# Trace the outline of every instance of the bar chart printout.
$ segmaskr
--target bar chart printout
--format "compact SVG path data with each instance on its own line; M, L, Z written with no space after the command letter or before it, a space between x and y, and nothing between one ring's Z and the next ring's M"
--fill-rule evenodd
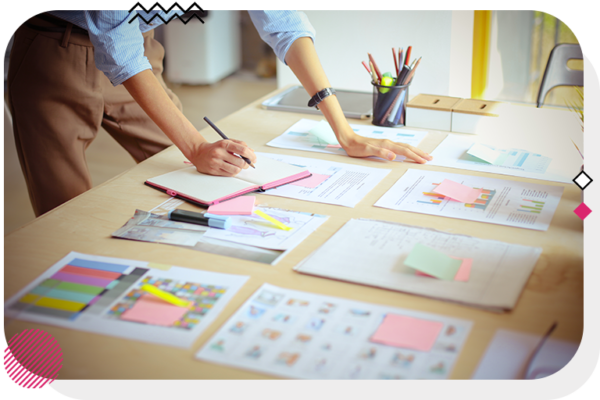
M394 185L391 189L376 202L374 206L403 211L407 211L434 215L539 230L547 230L563 193L562 187L464 175L409 169ZM469 203L463 203L438 194L433 191L445 178L482 191L476 200Z
M198 335L210 324L230 299L249 277L209 272L140 261L88 255L71 252L24 289L5 303L5 315L9 318L14 318L103 334L181 347L189 347ZM176 306L141 289L142 285L151 285L163 292L188 302L188 307Z

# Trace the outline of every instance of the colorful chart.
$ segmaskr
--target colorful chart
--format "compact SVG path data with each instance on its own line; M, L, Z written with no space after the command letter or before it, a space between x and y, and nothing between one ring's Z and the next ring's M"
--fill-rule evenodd
M92 261L79 258L75 258L51 276L43 281L22 297L10 308L16 311L38 314L72 321L76 319L83 313L88 311L92 313L104 303L113 301L149 270L142 268L131 268L127 265Z
M249 277L217 273L139 261L89 255L72 252L59 261L35 280L5 303L5 315L9 318L14 318L125 338L181 347L189 347L201 332L211 323ZM141 291L142 285L155 288L187 302L188 306L175 305L147 290Z
M182 315L175 319L170 325L176 328L189 330L198 324L201 320L214 306L221 296L225 294L227 288L218 286L167 279L157 278L150 276L146 276L143 280L136 284L136 287L128 292L122 299L111 307L106 315L123 320L131 321L131 319L125 318L130 310L134 309L140 300L144 298L148 295L139 288L144 284L150 284L162 290L189 301L193 301L194 305ZM145 323L152 324L154 320L151 316L144 320ZM160 309L161 303L157 303L154 307L156 310ZM153 309L149 306L149 315ZM157 311L154 315L159 315Z

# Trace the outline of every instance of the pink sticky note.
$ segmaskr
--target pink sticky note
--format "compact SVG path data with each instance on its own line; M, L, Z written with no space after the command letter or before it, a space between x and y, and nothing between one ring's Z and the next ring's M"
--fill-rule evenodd
M329 148L339 148L343 147L339 144L330 144L325 147Z
M458 259L462 260L462 263L454 278L454 281L468 282L470 275L472 264L472 259L468 258L462 258L451 256L451 258ZM416 270L414 275L420 276L424 276L432 278L436 278L431 275L424 273L420 271Z
M309 177L295 182L292 182L291 185L300 186L310 188L315 188L321 183L326 180L330 177L330 175L312 174L313 175Z
M473 203L479 196L483 191L480 189L475 189L465 185L446 179L432 191L463 203Z
M370 341L392 346L413 349L421 351L428 351L431 349L443 327L443 323L394 314L386 314L383 321L375 333L371 336Z
M208 208L207 212L211 214L222 215L252 215L254 208L256 197L254 196L241 196L233 199L221 202L217 204L213 205Z
M150 325L171 326L189 310L185 307L181 307L170 304L154 296L144 295L138 299L132 308L124 312L120 317L122 320L145 323Z

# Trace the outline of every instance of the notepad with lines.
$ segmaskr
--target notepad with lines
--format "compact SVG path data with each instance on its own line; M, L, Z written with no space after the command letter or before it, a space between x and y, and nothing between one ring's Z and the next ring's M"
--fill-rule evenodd
M227 177L207 175L198 172L195 167L188 167L152 178L148 179L145 184L175 197L203 206L211 205L252 192L266 190L294 182L312 176L307 169L285 163L266 157L259 156L255 165L256 169L250 168L244 169L234 177Z

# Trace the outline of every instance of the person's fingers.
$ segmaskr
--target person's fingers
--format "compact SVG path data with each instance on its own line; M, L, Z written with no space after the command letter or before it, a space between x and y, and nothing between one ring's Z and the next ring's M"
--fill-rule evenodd
M424 163L428 160L432 159L430 155L418 148L407 144L400 144L386 140L382 142L383 147L397 154L402 155L419 163Z
M242 159L230 153L226 152L221 158L223 161L227 163L237 167L241 169L247 167L247 163Z
M254 163L256 160L256 156L254 152L248 147L239 143L238 143L231 140L227 141L223 141L227 143L223 147L230 153L234 153L247 158Z
M240 171L241 173L241 168L235 165L230 163L223 160L222 159L219 165L220 171L220 175L225 176L232 176L237 175ZM240 159L234 156L233 157L238 159L239 160Z
M369 155L373 155L390 161L394 160L396 156L396 154L390 150L387 149L382 147L378 147L373 145L369 145L367 146Z

